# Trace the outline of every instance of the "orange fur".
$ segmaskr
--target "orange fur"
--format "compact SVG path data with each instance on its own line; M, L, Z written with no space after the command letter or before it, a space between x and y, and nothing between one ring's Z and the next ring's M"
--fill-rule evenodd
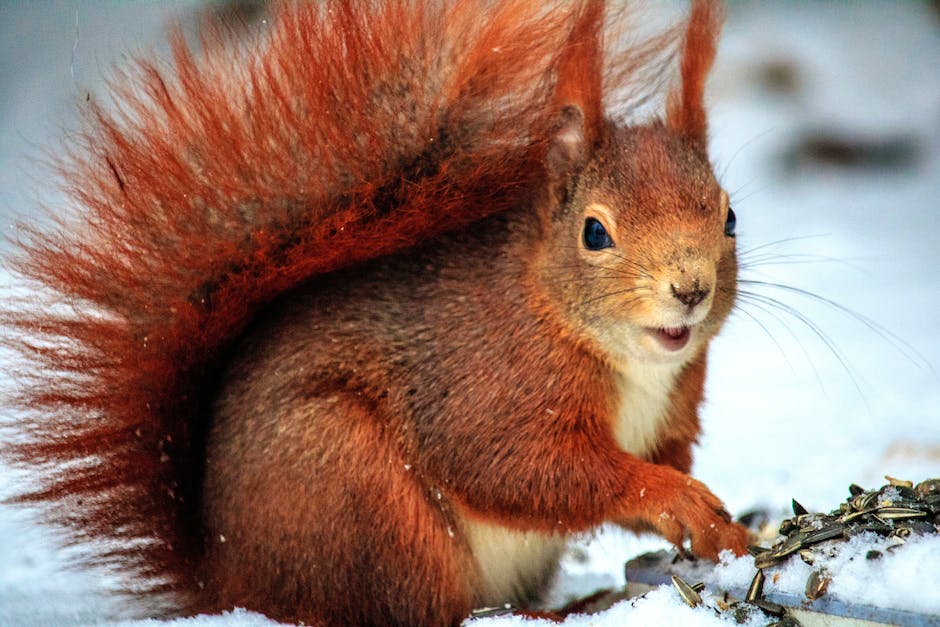
M619 129L605 117L606 77L614 77L663 52L664 38L604 66L604 5L595 0L546 9L526 0L356 1L278 5L269 32L226 55L216 46L197 60L176 33L169 70L144 61L114 81L115 110L90 105L85 132L59 166L78 211L49 232L27 228L15 266L51 297L45 304L10 302L2 321L23 339L9 341L29 359L17 405L28 412L20 443L4 446L8 459L42 470L39 487L19 500L47 503L53 518L84 537L157 540L117 546L100 558L161 579L185 611L245 606L279 618L341 624L456 624L474 606L504 593L488 588L473 542L473 525L489 524L512 543L518 531L552 538L612 520L657 529L676 544L690 535L694 552L713 557L722 546L743 550L743 536L706 487L688 477L704 378L704 351L734 302L734 244L720 234L726 208L707 161L702 94L719 27L715 4L696 0L682 45L681 85L671 94L665 123ZM618 343L624 323L668 326L656 317L677 307L672 297L604 297L614 276L631 290L688 289L685 274L709 286L708 308L681 368L665 376L662 416L649 409L654 446L632 455L615 436L617 422L634 410L627 385L639 375ZM578 247L580 229L593 210L635 257L597 257ZM545 556L518 580L512 601L528 602L551 573Z

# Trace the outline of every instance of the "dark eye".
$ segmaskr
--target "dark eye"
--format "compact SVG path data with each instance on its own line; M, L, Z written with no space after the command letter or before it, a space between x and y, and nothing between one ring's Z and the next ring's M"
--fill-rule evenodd
M729 207L724 228L724 234L729 237L735 237L736 220L736 216L733 210Z
M599 250L613 246L614 244L611 238L602 224L596 218L587 218L585 222L583 237L585 247L591 250Z

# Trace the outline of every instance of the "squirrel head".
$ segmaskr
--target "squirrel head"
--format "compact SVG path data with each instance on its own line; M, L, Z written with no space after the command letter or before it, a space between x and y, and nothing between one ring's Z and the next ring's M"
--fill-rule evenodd
M610 129L608 139L597 148L584 166L569 178L563 198L542 214L544 238L538 259L537 279L577 334L594 340L613 363L687 363L717 332L733 305L737 271L733 217L728 195L717 182L702 145L659 122L652 125Z
M665 120L642 126L619 127L604 120L599 97L602 76L593 61L601 48L598 32L585 25L596 25L599 17L587 9L563 60L556 100L561 117L545 159L553 193L540 214L544 236L537 264L538 280L578 337L586 337L614 363L626 365L662 363L680 366L701 352L731 311L736 291L735 218L727 195L715 178L707 154L707 119L703 102L705 82L713 60L721 21L721 6L709 0L694 0L680 48L680 84L667 95ZM587 8L600 11L593 2Z

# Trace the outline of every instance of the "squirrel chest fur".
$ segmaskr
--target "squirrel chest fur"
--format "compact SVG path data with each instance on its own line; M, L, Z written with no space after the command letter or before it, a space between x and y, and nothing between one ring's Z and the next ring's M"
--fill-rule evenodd
M0 452L40 474L39 487L21 498L58 505L56 520L117 547L105 559L163 583L181 612L220 611L239 606L315 625L457 625L475 606L535 603L550 581L567 537L608 522L655 532L705 558L745 549L746 535L707 487L689 476L709 344L729 314L736 294L735 215L709 164L703 95L720 25L720 8L711 0L695 0L682 30L610 56L605 51L606 8L599 0L544 7L528 0L279 3L263 40L238 46L234 64L210 44L198 61L177 33L169 72L139 61L140 76L117 88L118 114L91 105L88 128L60 168L79 210L75 227L47 233L27 226L16 267L55 298L0 306L0 323L27 339L9 341L28 358L16 404L25 412L23 438ZM678 76L659 119L627 125L604 110L611 96L671 50L677 44Z

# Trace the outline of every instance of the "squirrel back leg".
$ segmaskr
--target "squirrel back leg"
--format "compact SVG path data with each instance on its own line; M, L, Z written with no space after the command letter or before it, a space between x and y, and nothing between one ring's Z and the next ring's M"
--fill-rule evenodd
M236 400L222 404L209 437L205 495L208 544L205 568L206 611L219 611L238 606L260 611L276 619L340 625L456 625L471 611L475 572L467 546L445 506L421 483L376 410L343 393L280 403L272 396L254 404Z

